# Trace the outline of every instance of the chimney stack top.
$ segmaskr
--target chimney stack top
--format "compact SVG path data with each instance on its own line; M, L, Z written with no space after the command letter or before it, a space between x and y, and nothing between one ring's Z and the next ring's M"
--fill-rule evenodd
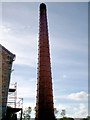
M46 9L46 5L43 3L40 4L40 9Z

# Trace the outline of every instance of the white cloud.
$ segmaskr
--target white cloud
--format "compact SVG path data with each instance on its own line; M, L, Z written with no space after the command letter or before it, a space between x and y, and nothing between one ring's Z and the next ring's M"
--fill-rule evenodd
M58 96L60 95L55 96L55 100L58 99L65 99L77 101L87 101L88 100L88 96L90 96L90 95L83 91L79 91L81 92L72 93L67 95L68 94L64 95L62 95Z
M56 104L54 105L55 107L58 111L57 118L60 118L61 116L61 111L63 110L68 111L66 110L70 109L70 105L64 104Z
M86 92L82 91L77 93L70 93L72 94L68 95L68 99L79 101L77 100L87 100L88 98L88 94Z
M26 108L30 106L32 109L33 110L36 105L33 101L32 103L30 102L25 102L24 100L23 107L24 111L25 109Z
M13 75L11 80L11 84L17 82L17 96L18 98L31 99L35 99L36 97L36 79L34 78L27 79L27 78L19 76L15 76ZM12 87L12 86L13 85L9 86Z
M56 107L56 108L61 111L62 109L66 109L65 110L70 108L70 106L68 105L63 104L59 104L54 106Z
M74 103L69 104L71 103L68 104L67 103L63 104L59 104L55 105L55 106L59 112L57 117L59 117L57 118L61 117L61 111L64 109L66 112L66 116L69 117L78 118L82 118L87 117L88 113L88 109L87 104L80 103L74 104L76 103L72 104Z
M79 106L75 107L74 110L74 115L72 115L76 118L82 118L87 117L88 113L88 108L85 104L81 103L80 102Z
M31 66L32 67L37 67L35 66L37 62L36 63L37 59L37 34L29 34L31 35L27 34L23 35L22 31L20 34L21 35L16 35L11 28L7 28L6 26L2 26L0 30L0 33L2 33L2 35L0 39L1 44L4 46L14 54L16 54L16 59L14 63L16 64L27 65Z
M10 29L12 28L8 28L2 25L0 27L0 34L1 32L3 33L7 33L12 30Z

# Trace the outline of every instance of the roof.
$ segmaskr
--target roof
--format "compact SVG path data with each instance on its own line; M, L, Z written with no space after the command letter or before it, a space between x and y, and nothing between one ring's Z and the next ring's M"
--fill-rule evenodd
M16 90L16 88L9 88L9 92L15 92Z
M12 59L16 58L15 57L15 54L12 53L3 46L0 44L0 48L9 54Z
M20 111L21 110L23 109L21 108L13 108L9 106L7 106L7 111L10 112L15 113Z

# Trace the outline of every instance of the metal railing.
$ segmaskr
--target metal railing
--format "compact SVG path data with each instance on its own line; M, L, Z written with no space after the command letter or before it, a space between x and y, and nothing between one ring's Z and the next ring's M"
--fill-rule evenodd
M12 86L9 90L8 95L8 99L7 106L9 106L15 108L22 108L23 110L23 98L17 98L17 83L13 84L10 85Z

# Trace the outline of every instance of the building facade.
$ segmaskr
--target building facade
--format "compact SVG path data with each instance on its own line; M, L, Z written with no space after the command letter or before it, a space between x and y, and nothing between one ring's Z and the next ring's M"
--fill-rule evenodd
M9 89L10 79L12 68L12 64L15 58L15 55L13 54L8 50L0 44L0 120L4 120L3 119L5 120L7 107L7 103L8 93Z

